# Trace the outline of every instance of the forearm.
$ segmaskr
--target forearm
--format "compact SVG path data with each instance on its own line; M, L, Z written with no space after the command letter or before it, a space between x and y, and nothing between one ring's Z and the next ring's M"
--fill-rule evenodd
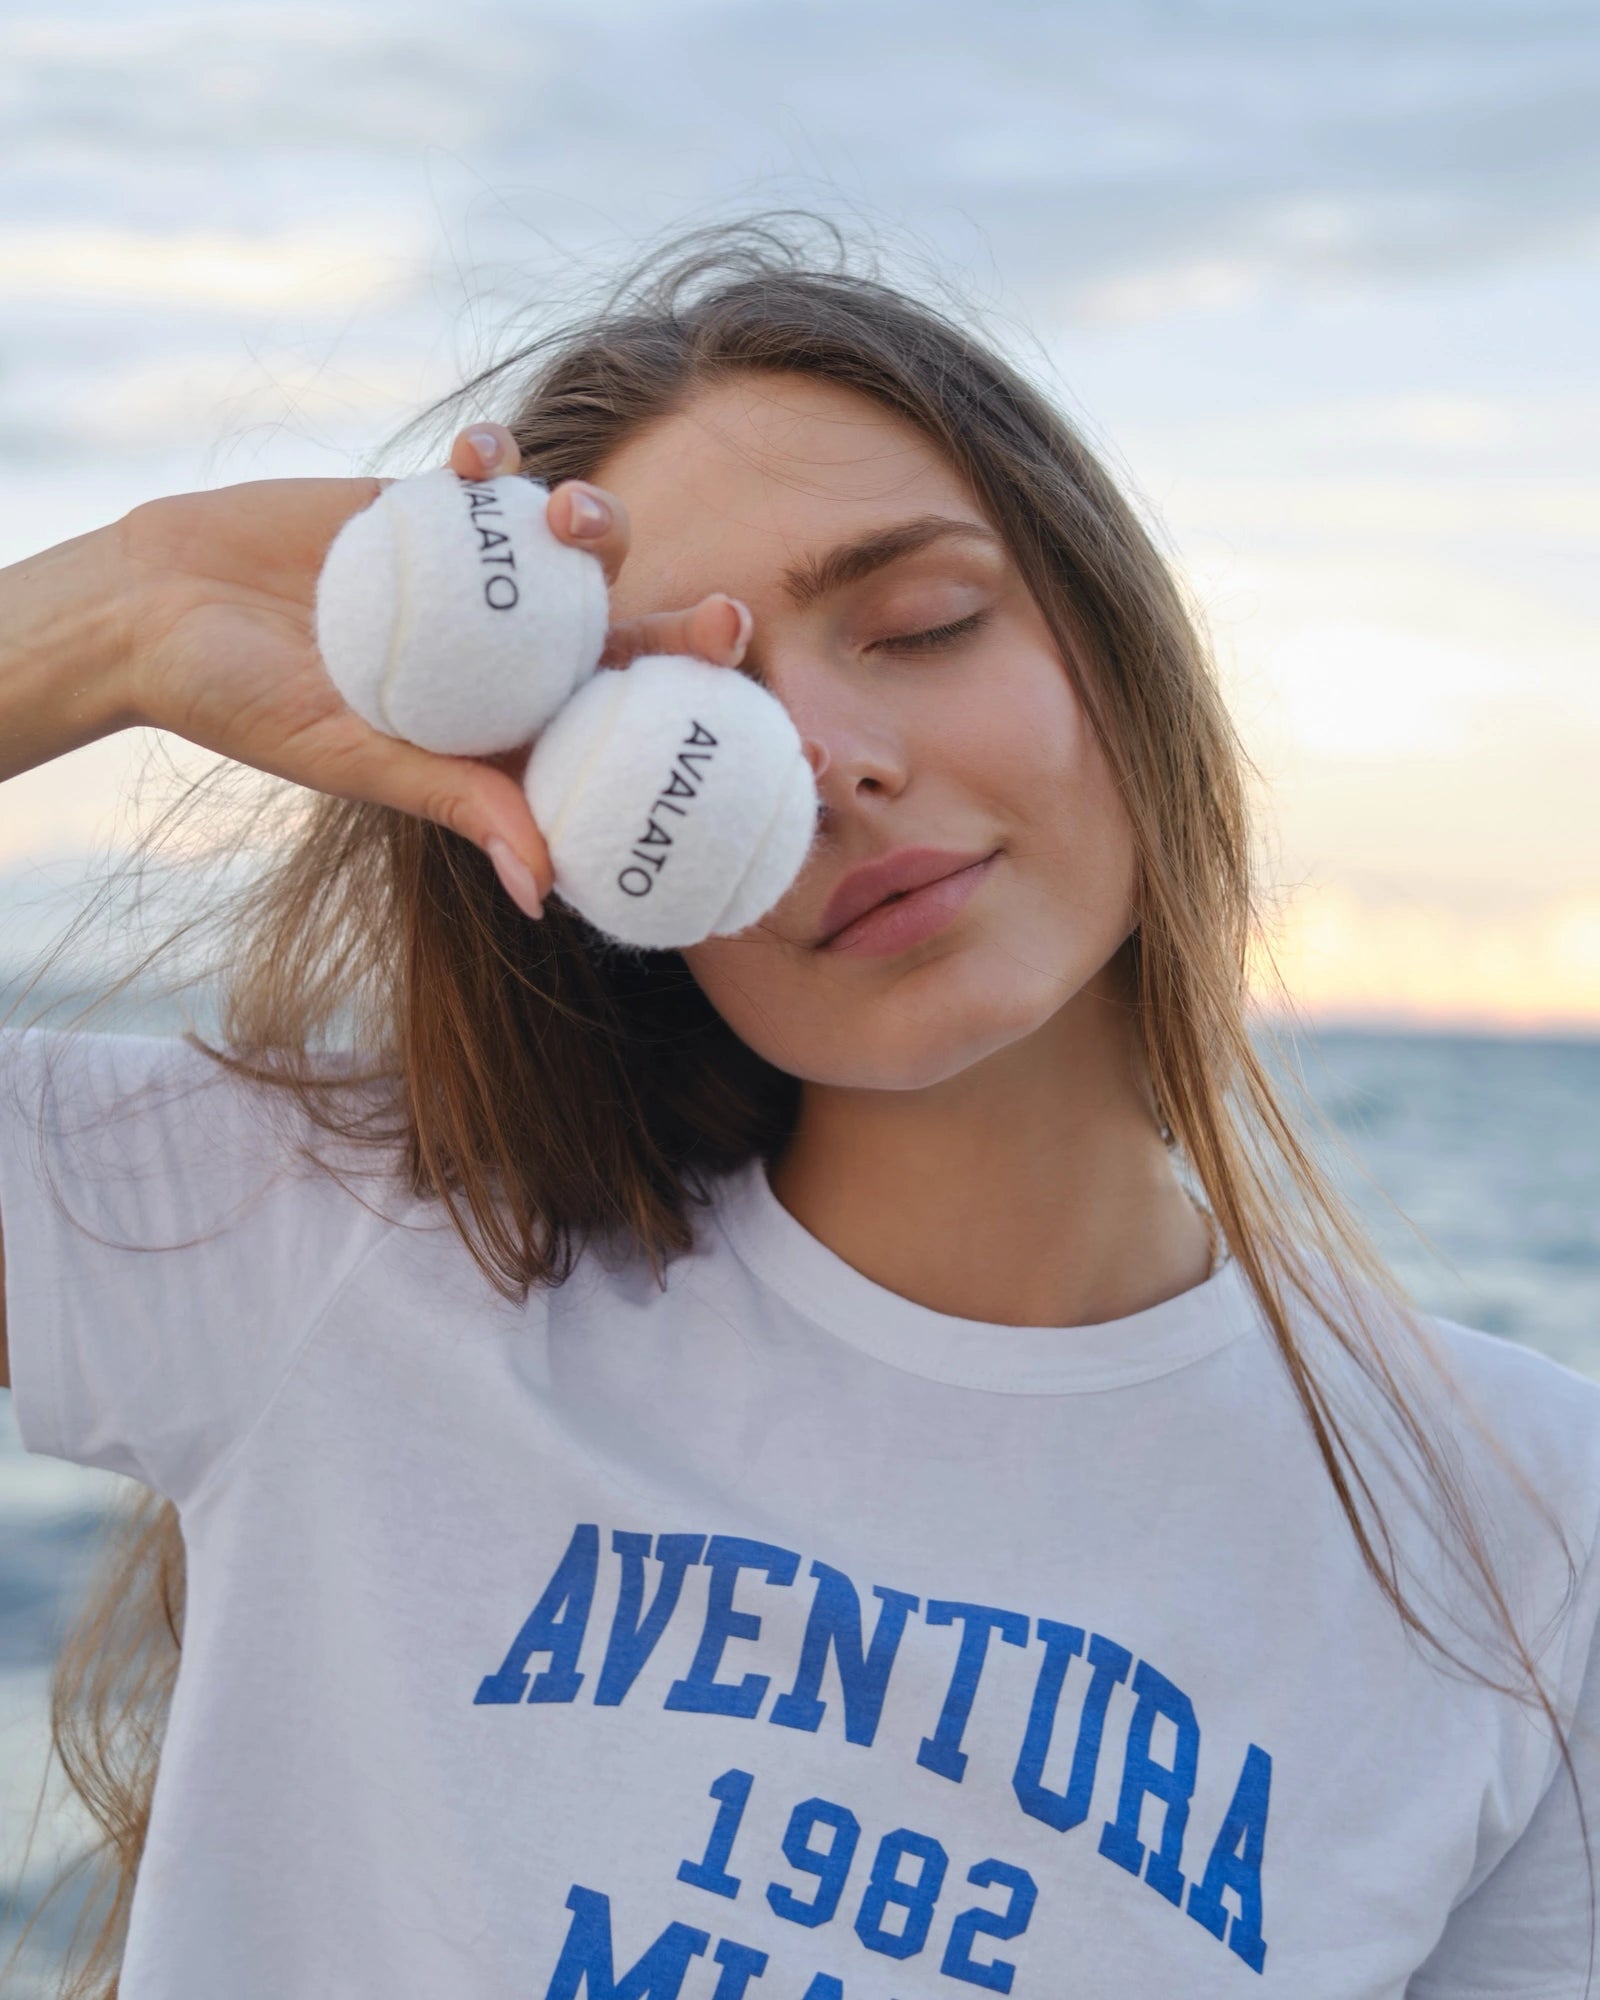
M135 719L124 693L128 648L127 595L112 529L97 529L0 570L0 781L129 725Z

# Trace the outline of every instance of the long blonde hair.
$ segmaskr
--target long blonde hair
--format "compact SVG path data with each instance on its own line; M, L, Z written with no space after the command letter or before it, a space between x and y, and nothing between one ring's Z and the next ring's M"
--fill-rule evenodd
M1377 1326L1420 1328L1413 1305L1329 1180L1255 1046L1247 986L1254 967L1272 967L1263 891L1255 876L1247 760L1220 696L1198 615L1111 475L1052 403L951 312L858 268L833 224L820 251L790 224L821 219L785 210L690 232L637 262L590 312L520 348L426 413L499 398L530 475L548 483L591 474L625 439L730 372L798 370L853 388L915 426L962 475L1011 551L1067 658L1087 662L1080 691L1126 802L1137 844L1139 921L1119 965L1163 1135L1196 1184L1254 1293L1365 1566L1409 1633L1459 1663L1403 1584L1401 1548L1294 1320L1306 1306L1365 1385L1414 1476L1416 1503L1503 1639L1508 1676L1468 1670L1544 1713L1575 1784L1567 1741L1407 1352ZM243 1080L293 1098L317 1130L386 1150L416 1189L443 1204L487 1281L510 1296L564 1281L591 1235L623 1233L654 1270L694 1242L693 1209L717 1174L780 1147L793 1122L800 1085L741 1043L708 1003L678 953L616 950L556 898L536 925L515 913L478 849L435 824L380 807L301 795L296 826L261 878L225 913L221 1031L202 1045ZM65 1996L112 1996L182 1633L184 1560L176 1508L151 1493L126 1515L53 1676L51 1733L68 1777L101 1830L103 1920ZM361 1050L361 1066L332 1074L313 1052L343 1037Z

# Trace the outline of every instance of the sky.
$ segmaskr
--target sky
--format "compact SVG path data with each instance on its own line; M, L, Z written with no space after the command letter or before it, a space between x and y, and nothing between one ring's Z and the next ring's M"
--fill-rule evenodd
M1536 0L1195 0L986 0L523 0L450 11L433 4L0 4L0 565L99 526L148 496L253 477L362 472L407 419L652 238L759 208L807 207L876 250L885 275L949 290L1080 425L1132 497L1200 608L1254 770L1265 947L1299 1010L1326 1021L1592 1032L1600 1028L1600 369L1600 13ZM28 951L137 820L133 775L149 746L134 732L17 779L0 791L0 955Z

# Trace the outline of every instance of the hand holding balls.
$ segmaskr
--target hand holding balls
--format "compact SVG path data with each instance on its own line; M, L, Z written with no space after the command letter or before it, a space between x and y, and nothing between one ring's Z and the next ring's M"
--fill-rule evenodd
M389 484L374 503L347 521L326 553L316 592L316 637L328 673L348 705L374 728L442 754L487 756L528 742L598 666L609 616L604 572L595 556L559 541L545 519L548 488L518 476L467 482L446 467Z
M608 612L604 573L595 557L558 541L545 520L547 489L519 475L467 482L446 468L394 483L341 530L328 551L317 589L316 636L329 676L347 703L371 726L444 754L486 756L536 740L524 776L525 795L550 852L556 890L597 929L625 945L671 950L744 929L770 910L794 881L813 843L817 808L815 781L792 719L777 698L738 671L686 656L652 654L623 668L600 669Z

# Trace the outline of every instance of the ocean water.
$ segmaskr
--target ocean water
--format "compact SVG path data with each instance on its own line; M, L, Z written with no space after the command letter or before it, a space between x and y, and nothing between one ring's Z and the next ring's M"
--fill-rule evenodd
M1323 1031L1302 1055L1309 1092L1353 1158L1336 1175L1392 1265L1429 1312L1529 1344L1586 1375L1600 1377L1600 1041Z
M1288 1052L1266 1048L1270 1065L1299 1073L1330 1128L1322 1154L1413 1293L1432 1312L1538 1348L1579 1372L1600 1378L1600 1041L1519 1040L1323 1029ZM10 1953L24 1920L65 1859L81 1848L85 1824L67 1808L58 1772L45 1788L43 1817L26 1867L21 1855L46 1770L45 1697L50 1661L82 1591L108 1504L125 1488L119 1480L20 1452L7 1393L0 1392L0 1904L0 1960ZM36 1928L34 1948L0 1984L3 2000L43 2000L79 1901L71 1894Z

